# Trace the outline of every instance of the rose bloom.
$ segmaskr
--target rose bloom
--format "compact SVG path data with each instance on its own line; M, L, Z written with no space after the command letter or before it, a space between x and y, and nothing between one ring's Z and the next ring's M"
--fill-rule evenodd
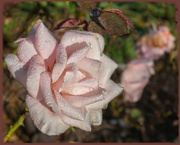
M21 38L14 43L19 43L17 55L9 54L5 59L9 70L16 79L27 89L28 93L26 97L26 104L32 119L37 128L47 135L57 135L63 133L71 126L77 127L87 131L91 131L91 124L96 125L100 125L102 121L102 109L106 108L108 103L122 91L122 88L111 80L110 79L111 75L117 67L117 64L105 55L103 54L104 44L104 39L100 34L84 31L71 30L65 33L60 42L44 25L40 19L34 25L27 38Z
M174 44L175 38L170 32L167 26L161 26L158 30L151 32L151 33L144 36L142 38L137 44L137 46L136 53L139 55L137 56L151 58L155 60L159 59L162 56L167 52L168 54L174 47L175 49L175 42Z
M129 63L127 64L126 68L123 72L121 76L121 84L124 88L124 100L127 101L132 102L136 102L140 99L144 88L147 84L148 83L150 78L153 73L154 75L153 62L151 59L147 58L139 58L133 60Z

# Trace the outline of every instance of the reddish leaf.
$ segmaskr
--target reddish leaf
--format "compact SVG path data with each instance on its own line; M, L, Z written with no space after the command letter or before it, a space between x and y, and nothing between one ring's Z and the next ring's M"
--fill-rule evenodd
M105 35L105 31L102 27L95 23L96 22L91 21L88 26L87 30L93 32L101 34L104 38Z
M87 1L81 1L77 2L77 3L80 9L89 10L95 8L97 4L97 2Z
M128 24L128 28L131 29L136 32L136 29L135 31L134 26L132 22L127 16L123 14L123 12L118 9L107 9L109 10L105 10L110 12L117 13L118 14L126 20Z
M54 32L54 30L58 30L63 28L67 28L82 27L85 31L87 28L87 23L85 19L83 22L74 18L70 18L68 19L67 19L59 23L53 30Z

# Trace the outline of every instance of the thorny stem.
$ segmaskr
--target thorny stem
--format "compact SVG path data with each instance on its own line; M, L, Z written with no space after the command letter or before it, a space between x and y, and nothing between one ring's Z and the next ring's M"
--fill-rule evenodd
M4 138L4 142L7 142L10 136L22 125L23 125L23 122L25 118L26 118L29 113L28 114L28 110L29 109L25 108L25 113L19 117L19 118L15 124L10 126L10 127L5 137Z

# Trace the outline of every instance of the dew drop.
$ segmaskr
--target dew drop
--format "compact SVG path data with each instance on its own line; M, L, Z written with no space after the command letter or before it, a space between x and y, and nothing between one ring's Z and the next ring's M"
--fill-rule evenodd
M73 43L76 39L76 37L72 37L71 41L72 40Z
M89 42L89 47L92 48L91 42L90 44Z

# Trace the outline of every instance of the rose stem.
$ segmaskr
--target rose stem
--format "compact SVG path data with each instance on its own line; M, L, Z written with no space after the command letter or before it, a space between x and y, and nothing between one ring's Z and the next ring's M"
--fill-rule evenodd
M22 125L23 125L23 123L24 119L28 116L29 112L28 114L28 110L25 106L25 110L26 112L22 115L21 115L15 124L10 126L10 127L5 137L4 138L4 142L7 142L10 136Z

